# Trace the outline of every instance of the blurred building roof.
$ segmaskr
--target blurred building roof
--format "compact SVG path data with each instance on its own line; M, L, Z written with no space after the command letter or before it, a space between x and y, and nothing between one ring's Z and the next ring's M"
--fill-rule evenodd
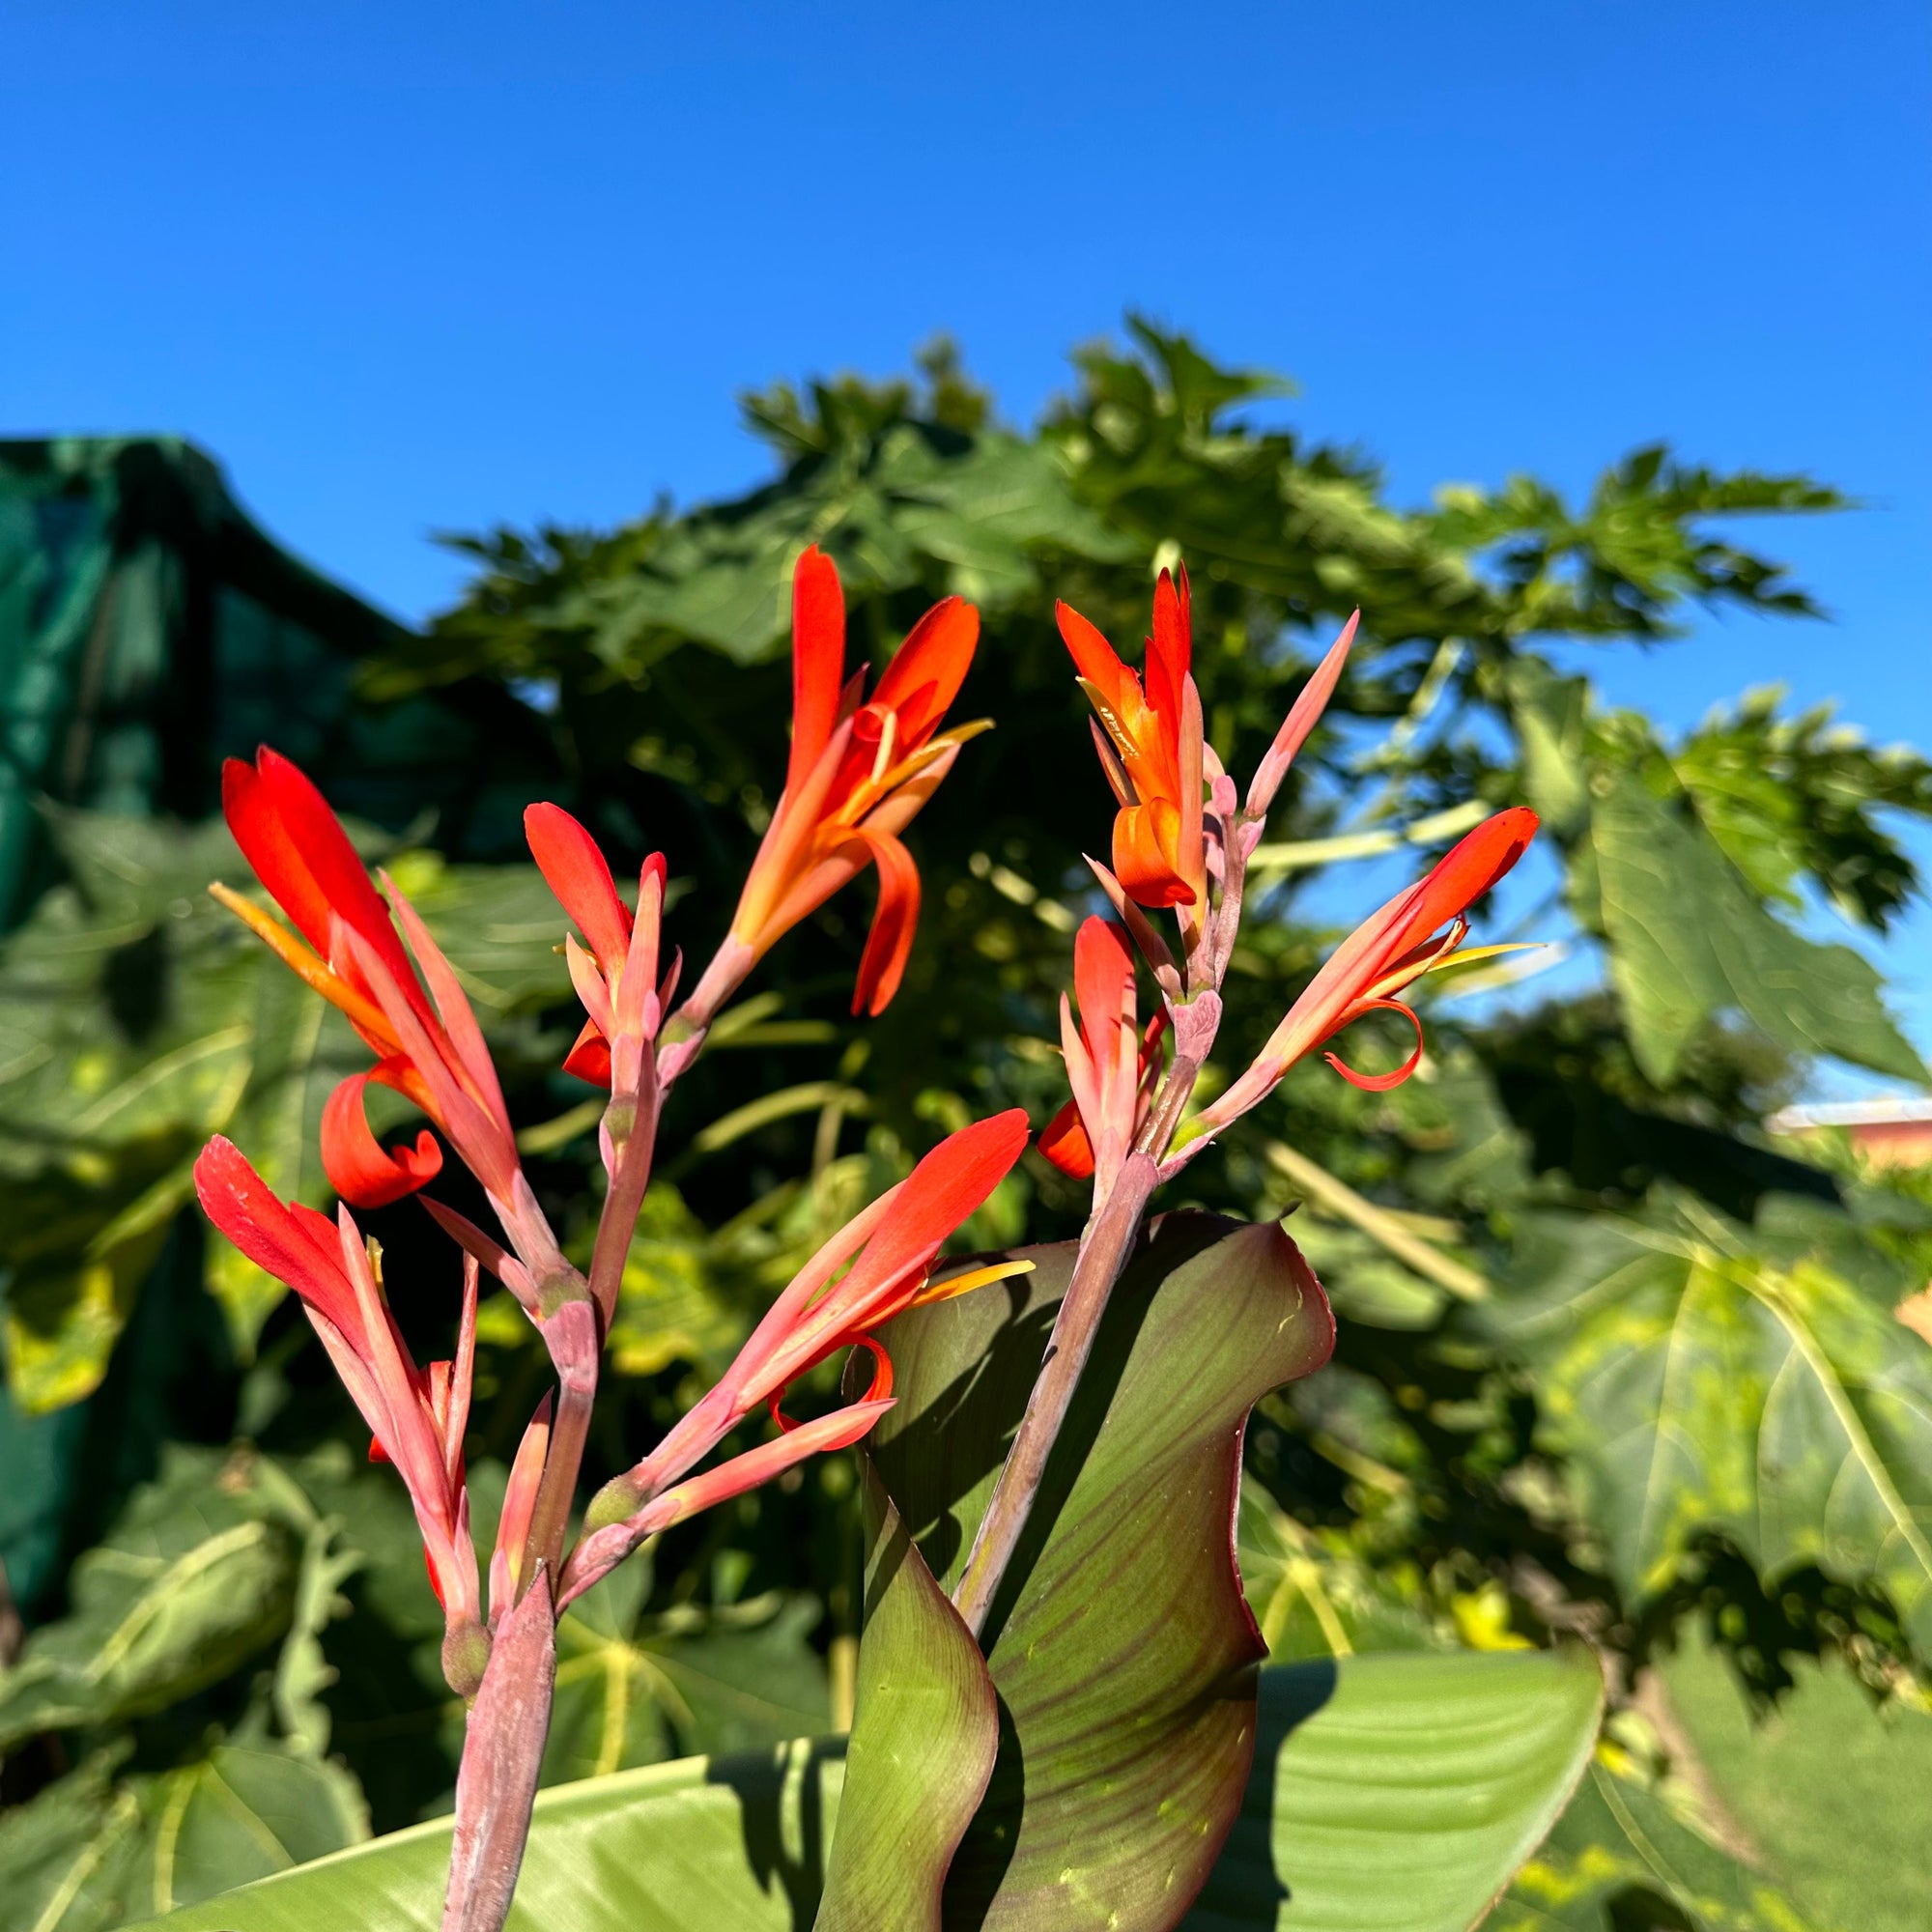
M1833 1129L1845 1132L1854 1145L1880 1166L1932 1166L1932 1096L1786 1108L1765 1123L1774 1134L1796 1137Z

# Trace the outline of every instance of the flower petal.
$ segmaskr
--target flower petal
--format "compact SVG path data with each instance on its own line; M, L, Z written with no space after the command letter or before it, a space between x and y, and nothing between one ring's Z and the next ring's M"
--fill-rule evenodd
M1424 1051L1424 1035L1420 1019L1410 1008L1395 1000L1378 998L1361 1002L1348 1017L1346 1024L1371 1010L1388 1010L1402 1014L1415 1029L1415 1046L1407 1060L1396 1069L1380 1074L1364 1074L1349 1066L1333 1052L1325 1052L1323 1058L1346 1080L1359 1089L1371 1092L1387 1092L1403 1083L1415 1071Z
M525 834L534 860L555 897L585 938L606 976L615 974L624 961L632 929L632 917L617 893L608 862L591 835L574 816L553 803L533 803L524 813Z
M1113 870L1128 896L1143 906L1155 909L1195 903L1195 890L1178 868L1177 851L1180 830L1180 815L1172 802L1157 797L1142 805L1128 808L1116 814L1113 838Z
M612 1065L610 1045L593 1021L586 1020L579 1036L562 1064L563 1071L588 1083L608 1090L611 1086Z
M255 770L235 759L224 766L224 807L237 840L268 889L325 959L330 956L329 917L338 916L367 942L419 1007L424 1001L385 906L336 816L313 782L291 761L265 745L259 750Z
M1160 715L1170 732L1177 727L1180 715L1182 687L1189 673L1191 661L1191 628L1188 580L1183 566L1178 583L1166 568L1160 572L1154 592L1152 633L1149 640L1146 664L1146 700Z
M355 1293L343 1270L334 1224L314 1210L281 1202L232 1142L220 1136L211 1139L194 1164L195 1192L207 1216L242 1254L291 1289L340 1332L352 1350L360 1351L363 1331Z
M340 1082L325 1105L321 1125L321 1149L324 1167L331 1185L343 1199L361 1208L384 1207L420 1189L440 1172L443 1157L433 1134L426 1128L419 1132L414 1148L401 1147L385 1153L366 1122L365 1091L370 1075L358 1074Z
M879 886L878 903L862 956L850 1009L856 1014L863 1010L875 1017L885 1009L897 990L913 943L921 903L919 869L905 846L893 835L861 826L856 834L877 864Z
M843 674L845 627L842 592L836 565L813 545L800 555L793 575L793 729L784 789L793 791L829 742L838 716Z
M871 698L874 705L894 709L898 716L898 742L901 753L923 745L954 700L973 659L980 629L980 613L974 606L955 595L937 604L920 619L894 657Z
M1065 602L1056 602L1055 614L1060 633L1080 676L1094 687L1096 695L1119 719L1125 720L1142 702L1137 681L1097 628Z
M1020 1156L1030 1136L1025 1111L1012 1108L950 1134L923 1158L899 1189L893 1212L858 1255L846 1275L824 1298L856 1308L901 1283L908 1274L923 1274L946 1239L983 1204ZM865 1309L858 1325L867 1327L886 1317Z
M1076 1179L1090 1179L1095 1171L1095 1161L1091 1140L1081 1120L1076 1102L1069 1098L1042 1131L1037 1144L1040 1153L1060 1171Z

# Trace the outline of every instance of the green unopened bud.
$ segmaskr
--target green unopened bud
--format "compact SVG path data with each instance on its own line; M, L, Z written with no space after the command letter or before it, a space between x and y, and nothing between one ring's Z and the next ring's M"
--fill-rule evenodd
M441 1650L442 1670L446 1681L453 1691L467 1701L475 1697L491 1656L491 1639L487 1631L471 1620L452 1625L447 1629Z
M624 1521L637 1513L647 1499L647 1492L631 1473L613 1479L603 1487L592 1500L583 1519L584 1534Z

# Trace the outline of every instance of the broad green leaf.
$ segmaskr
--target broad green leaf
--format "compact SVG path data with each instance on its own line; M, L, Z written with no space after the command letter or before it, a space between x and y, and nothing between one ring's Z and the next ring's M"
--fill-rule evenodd
M864 1463L868 1561L856 1714L849 1741L845 1788L851 1828L834 1837L825 1899L814 1924L815 1932L869 1932L888 1924L912 1932L940 1932L944 1886L954 1853L984 1794L998 1750L999 1718L993 1687L979 1648L945 1598L867 1457Z
M1256 1759L1239 1816L1200 1897L1181 1922L1184 1932L1276 1926L1283 1932L1468 1932L1556 1820L1588 1761L1602 1704L1602 1680L1593 1658L1577 1653L1364 1657L1264 1671Z
M716 1754L769 1747L830 1722L825 1668L807 1639L822 1611L811 1597L765 1598L706 1612L683 1606L654 1617L643 1610L650 1584L649 1564L639 1560L621 1568L573 1605L559 1626L556 1699L541 1775L548 1784L693 1754Z
M947 1887L947 1924L1167 1927L1198 1886L1236 1808L1254 1736L1254 1669L1264 1651L1240 1591L1232 1544L1241 1433L1254 1401L1327 1359L1334 1326L1319 1286L1283 1230L1179 1212L1164 1218L1119 1283L1015 1559L988 1623L987 1665L1003 1705L1003 1747L982 1808L956 1854ZM1025 1251L1034 1272L901 1317L882 1334L895 1361L896 1404L869 1438L880 1474L941 1584L954 1588L1006 1443L1019 1421L1073 1258L1069 1245Z
M1817 945L1791 931L1765 910L1701 825L1673 811L1634 777L1623 777L1594 803L1592 836L1613 977L1623 1001L1634 1050L1648 1078L1666 1084L1691 1037L1710 1016L1736 1008L1776 1041L1798 1052L1834 1056L1906 1080L1924 1080L1926 1067L1883 1009L1877 973L1848 947Z
M822 1888L826 1848L843 1769L837 1749L797 1743L753 1758L686 1760L553 1787L537 1796L534 1827L506 1932L794 1932L810 1923ZM346 1926L381 1928L381 1932L435 1932L440 1925L451 1829L446 1819L410 1829L157 1921L171 1932L339 1932Z
M327 1855L367 1837L367 1819L353 1778L339 1768L288 1749L259 1745L223 1744L174 1771L112 1780L105 1760L82 1768L0 1822L0 1923L30 1932L107 1932L133 1918L170 1912Z
M98 1725L158 1709L218 1680L280 1637L290 1623L299 1560L298 1533L286 1516L284 1500L243 1461L226 1463L210 1452L174 1448L159 1481L137 1494L107 1539L77 1561L72 1577L71 1614L35 1632L15 1663L0 1677L0 1750L41 1731Z
M1383 1567L1378 1570L1350 1548L1339 1533L1312 1531L1284 1512L1251 1475L1243 1478L1237 1523L1237 1548L1243 1589L1273 1662L1350 1656L1358 1651L1378 1652L1455 1648L1454 1631L1423 1602L1420 1589Z
M1881 1584L1922 1642L1932 1638L1932 1350L1891 1317L1897 1291L1874 1293L1848 1280L1833 1248L1804 1221L1765 1214L1758 1229L1747 1231L1688 1197L1634 1217L1546 1218L1528 1223L1520 1243L1514 1288L1479 1314L1504 1349L1530 1367L1549 1444L1574 1459L1619 1583L1635 1600L1668 1586L1698 1535L1716 1529L1735 1541L1770 1579L1811 1562L1837 1579Z
M1715 1842L1687 1805L1670 1803L1614 1749L1605 1749L1591 1763L1578 1794L1484 1925L1484 1932L1628 1932L1626 1928L1689 1924L1694 1932L1811 1932L1811 1925L1770 1876L1751 1867Z
M1235 1830L1186 1926L1193 1932L1276 1926L1283 1932L1467 1932L1552 1823L1586 1762L1596 1727L1602 1684L1595 1664L1579 1655L1447 1655L1439 1657L1364 1657L1270 1668L1261 1673L1261 1745ZM796 1932L812 1921L841 1796L840 1747L797 1745L753 1758L681 1761L543 1791L508 1932ZM336 1932L345 1925L436 1932L450 1832L446 1819L402 1832L167 1918L166 1932Z

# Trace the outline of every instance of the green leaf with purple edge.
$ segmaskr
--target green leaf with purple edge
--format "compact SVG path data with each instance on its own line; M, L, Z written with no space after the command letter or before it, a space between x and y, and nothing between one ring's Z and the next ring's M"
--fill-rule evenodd
M1314 1275L1283 1230L1179 1212L1158 1221L1118 1284L1022 1543L987 1624L987 1662L1001 1704L1000 1753L984 1803L957 1851L946 1885L944 1925L991 1931L1050 1924L1066 1932L1163 1932L1185 1914L1238 1813L1256 1740L1256 1670L1264 1650L1241 1594L1232 1544L1245 1417L1260 1396L1325 1362L1333 1343L1333 1320ZM934 1574L952 1590L1037 1372L1074 1255L1067 1244L1021 1251L1034 1272L901 1317L881 1333L895 1360L896 1403L870 1441L878 1469ZM853 1767L843 1804L847 1829L882 1803Z
M865 1616L855 1718L847 1748L845 1786L865 1794L849 1824L834 1837L815 1932L940 1932L943 1886L957 1846L979 1807L994 1766L1000 1729L995 1693L980 1650L937 1584L869 1461L862 1455L868 1548Z

